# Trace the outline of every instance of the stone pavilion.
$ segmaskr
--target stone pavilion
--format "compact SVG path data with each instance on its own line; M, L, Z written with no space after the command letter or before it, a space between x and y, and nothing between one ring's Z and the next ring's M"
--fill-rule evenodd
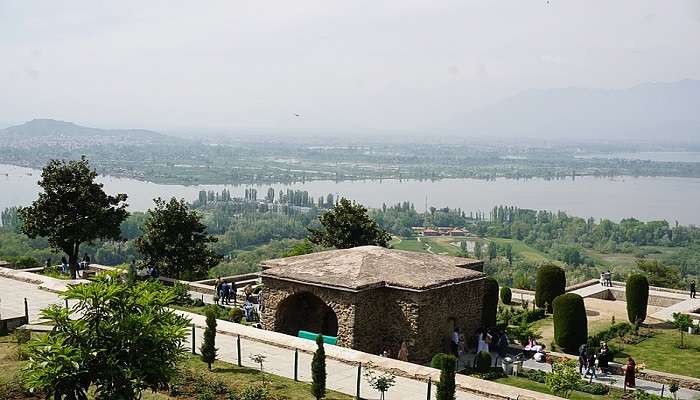
M265 286L265 309L263 313L264 328L296 336L300 330L309 331L337 337L338 345L375 354L387 349L394 358L402 342L407 341L410 361L427 362L435 353L448 350L452 331L457 327L469 337L480 326L484 288L483 262L478 260L389 249L373 246L365 246L350 249L334 250L262 262L261 278Z

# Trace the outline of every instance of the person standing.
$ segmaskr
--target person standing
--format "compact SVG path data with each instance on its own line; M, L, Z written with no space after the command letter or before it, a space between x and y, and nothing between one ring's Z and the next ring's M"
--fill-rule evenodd
M600 349L599 353L598 360L599 367L602 373L607 374L608 370L608 361L610 353L607 343L603 342Z
M459 358L459 350L458 352L459 346L459 328L455 326L453 333L452 332L451 345L451 349L452 353L455 357Z
M690 284L690 298L696 298L696 283L694 279Z
M226 302L225 303L227 306L229 304L230 292L230 286L226 283L222 283L222 302Z
M599 379L597 378L595 360L596 362L596 355L595 353L592 349L587 356L586 363L587 361L587 367L586 371L584 375L584 379L590 372L592 378Z
M217 304L218 306L220 299L223 303L222 295L221 284L221 278L219 275L216 279L214 287L214 298L215 304Z
M635 383L635 372L636 364L632 357L628 357L628 362L625 369L624 381L627 388L635 388L636 384Z
M62 256L61 259L61 265L62 273L67 273L69 269L68 262L65 256Z
M587 346L588 345L584 344L579 347L579 357L578 361L579 365L579 374L582 374L584 370L587 366Z
M397 359L401 361L408 362L408 351L407 344L404 340L401 345L397 356Z

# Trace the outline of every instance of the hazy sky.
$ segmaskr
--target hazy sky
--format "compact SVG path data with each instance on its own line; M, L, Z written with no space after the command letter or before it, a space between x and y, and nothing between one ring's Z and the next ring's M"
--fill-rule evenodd
M0 122L14 123L35 118L56 118L99 127L137 127L161 130L296 133L386 132L429 128L478 107L530 88L568 87L619 88L651 81L673 81L687 78L700 79L700 0L644 1L543 0L539 1L332 0L176 1L64 1L0 0Z

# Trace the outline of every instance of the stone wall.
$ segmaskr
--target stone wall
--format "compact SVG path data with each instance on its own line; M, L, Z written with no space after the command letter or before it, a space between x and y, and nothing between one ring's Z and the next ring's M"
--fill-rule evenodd
M392 357L396 357L402 341L406 341L409 346L409 354L418 332L419 316L418 293L389 288L381 288L360 293L358 299L355 321L355 340L353 344L354 349L373 354L379 354L387 349Z
M278 310L291 295L308 292L318 297L335 311L338 321L338 345L373 354L388 350L392 357L396 357L402 342L406 342L409 349L409 360L421 363L429 361L437 352L449 351L449 343L454 326L458 327L469 338L480 325L484 286L484 279L479 279L421 292L390 288L381 288L359 292L352 292L315 286L264 277L266 307L263 315L264 329L280 331Z
M304 284L263 277L262 282L265 286L264 292L265 308L263 312L263 323L266 330L278 331L277 311L284 300L295 294L307 292L312 294L319 298L335 312L338 322L338 331L337 338L339 346L352 347L354 340L355 310L356 293Z
M442 351L449 351L451 336L454 327L458 327L468 341L481 324L481 319L485 281L482 277L473 281L457 284L426 292L421 293L420 298L419 322L415 345L412 352L413 360L420 362L429 361L435 353Z

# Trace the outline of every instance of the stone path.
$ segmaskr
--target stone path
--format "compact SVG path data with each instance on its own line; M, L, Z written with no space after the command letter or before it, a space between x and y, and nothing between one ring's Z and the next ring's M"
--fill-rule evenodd
M700 310L700 298L691 299L687 297L686 299L678 303L668 307L662 309L650 315L650 317L665 321L673 320L673 313L680 312L689 314L692 313L698 313L698 310Z

